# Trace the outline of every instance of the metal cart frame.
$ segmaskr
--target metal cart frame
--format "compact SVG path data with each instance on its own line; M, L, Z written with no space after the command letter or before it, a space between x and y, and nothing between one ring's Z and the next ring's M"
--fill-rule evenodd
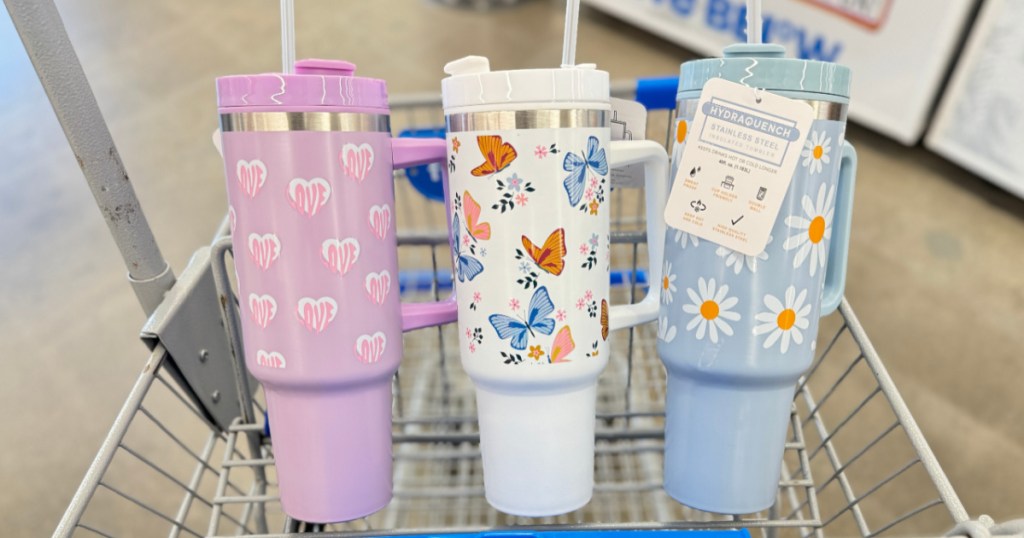
M768 513L720 516L676 505L661 492L660 481L664 380L653 346L655 328L646 326L623 333L612 347L617 359L603 378L598 413L595 502L578 512L553 518L528 519L503 515L488 507L481 496L478 442L470 389L456 362L458 337L450 327L418 331L406 338L407 358L396 379L395 437L396 499L389 508L369 518L326 527L292 520L281 514L275 493L272 445L265 429L261 394L243 365L237 307L230 280L230 245L225 221L210 246L200 248L177 279L161 254L52 0L4 0L126 265L129 280L148 318L142 336L151 353L54 535L116 535L99 516L135 511L151 519L146 529L173 537L233 534L283 536L298 532L324 532L333 536L432 534L506 529L519 536L538 529L669 529L760 528L765 536L854 534L869 537L908 527L916 534L952 532L976 536L1020 532L1020 525L995 526L990 518L970 519L848 302L823 325L817 359L797 388L778 501ZM400 237L402 251L418 250L430 263L426 280L403 282L403 295L439 294L450 282L450 272L438 265L438 258L447 259L447 237L439 234ZM645 272L636 263L644 246L642 233L619 229L613 236L613 263L618 279L614 292L624 300L643 291ZM394 113L437 103L436 95L395 101ZM176 461L164 461L167 446L176 445Z

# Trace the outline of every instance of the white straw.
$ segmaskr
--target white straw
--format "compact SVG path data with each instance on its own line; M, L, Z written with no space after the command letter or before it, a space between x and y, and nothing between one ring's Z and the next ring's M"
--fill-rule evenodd
M567 0L566 5L565 23L562 60L561 65L563 68L575 66L575 62L577 39L579 8L580 0Z
M747 10L747 15L746 19L747 27L747 42L753 44L760 44L763 38L761 0L746 0Z
M293 73L295 60L295 33L294 10L294 0L281 0L280 4L282 67L282 73Z

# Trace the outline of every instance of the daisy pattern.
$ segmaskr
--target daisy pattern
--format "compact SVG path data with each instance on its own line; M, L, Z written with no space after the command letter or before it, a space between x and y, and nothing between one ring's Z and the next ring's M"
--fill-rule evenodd
M726 266L733 269L734 274L740 274L744 267L747 267L751 273L756 273L758 266L758 261L767 261L769 257L767 252L767 248L756 256L749 256L732 250L720 245L716 250L716 255L725 259ZM771 244L773 237L769 236L767 244Z
M658 333L657 335L659 339L667 343L671 343L675 339L677 331L676 326L669 326L667 317L661 317L658 324Z
M680 230L676 230L675 239L676 242L680 243L681 248L685 249L691 243L693 247L699 246L699 241L698 237L692 234L687 233Z
M822 184L818 191L816 203L812 203L810 196L804 195L802 201L802 206L805 216L793 215L786 218L785 224L796 232L786 240L783 246L786 251L798 249L794 258L793 267L798 269L806 259L810 258L810 276L814 276L818 269L824 269L826 262L826 247L825 240L830 239L832 230L832 220L834 212L835 188L828 188L826 197L826 185Z
M768 349L780 341L780 352L785 353L789 350L791 340L798 345L803 344L803 331L809 327L808 315L811 310L811 304L804 304L808 293L806 289L797 294L795 286L789 286L782 301L770 294L766 294L763 301L769 311L760 313L755 316L756 321L761 322L752 330L755 335L769 334L763 344L763 348Z
M724 320L737 321L741 318L739 313L729 310L738 303L737 297L728 297L729 285L717 286L714 278L706 280L702 277L698 281L698 291L688 287L686 291L692 303L683 305L683 313L695 315L685 327L688 332L696 329L695 338L702 340L706 333L712 343L718 343L719 337L719 331L730 337L733 333L732 327Z
M815 174L821 172L824 164L829 164L832 138L823 131L813 131L805 142L804 148L800 154L803 158L802 165L808 168L810 172Z
M662 302L666 304L671 304L673 300L673 295L677 289L675 283L678 276L672 273L672 266L670 262L665 261L662 280L662 290L661 294Z

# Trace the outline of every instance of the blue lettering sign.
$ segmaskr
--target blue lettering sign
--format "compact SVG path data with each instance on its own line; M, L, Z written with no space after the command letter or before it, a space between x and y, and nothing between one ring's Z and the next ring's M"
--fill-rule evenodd
M771 14L766 12L763 21L763 41L782 44L799 58L832 62L838 61L844 49L843 42L832 42L825 36L800 23ZM710 29L729 35L731 40L746 41L746 6L744 0L705 0L706 6L702 23ZM683 17L690 17L696 10L699 0L650 0L657 5L669 4L673 14Z

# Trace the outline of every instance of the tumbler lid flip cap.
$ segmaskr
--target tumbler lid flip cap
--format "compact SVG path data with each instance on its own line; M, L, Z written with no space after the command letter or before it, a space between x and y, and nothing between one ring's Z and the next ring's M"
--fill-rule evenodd
M217 78L218 107L222 108L249 107L262 107L284 109L289 107L320 108L331 108L376 109L383 113L388 113L388 101L386 83L380 79L355 76L356 64L340 60L304 59L294 63L294 74L280 73L270 73L226 76Z
M724 49L724 57L695 60L681 64L677 99L695 98L711 78L721 78L771 92L798 92L802 94L818 94L832 101L848 102L850 94L851 72L848 67L834 63L785 57L786 50L783 46L775 44L762 44L741 43L728 46Z
M442 80L442 100L445 111L465 107L485 107L497 105L511 108L534 109L549 106L560 108L569 103L589 108L610 108L609 76L606 71L598 70L594 64L585 64L556 68L491 71L488 59L480 56L468 56L447 64L444 70L449 76Z

